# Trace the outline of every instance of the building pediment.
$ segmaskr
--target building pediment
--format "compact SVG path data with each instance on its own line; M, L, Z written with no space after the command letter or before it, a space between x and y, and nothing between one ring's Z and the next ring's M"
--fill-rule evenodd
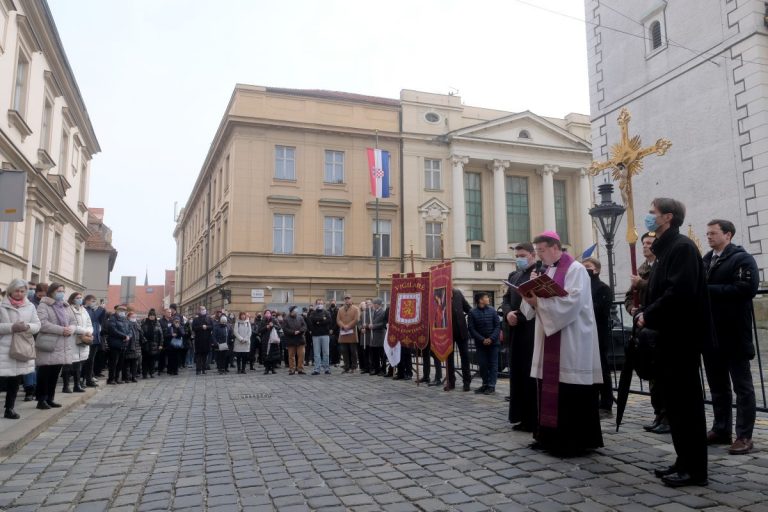
M445 221L451 209L444 203L437 198L433 197L418 207L418 210L422 217L428 221Z
M538 115L525 111L450 132L448 138L453 139L483 142L505 143L543 147L555 147L592 152L589 142L569 132L565 129Z

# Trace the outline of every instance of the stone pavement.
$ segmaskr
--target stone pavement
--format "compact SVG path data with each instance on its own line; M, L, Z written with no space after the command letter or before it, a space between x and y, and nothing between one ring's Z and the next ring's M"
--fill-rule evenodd
M742 457L728 456L722 447L710 450L710 487L674 490L661 486L650 470L673 459L668 437L644 433L639 426L651 416L647 397L632 396L622 431L616 434L612 420L603 422L606 447L588 457L560 460L529 449L530 435L510 431L502 392L493 397L479 396L364 375L288 376L284 368L273 376L259 373L195 376L194 372L103 389L87 403L70 411L40 436L0 464L0 511L138 511L161 510L256 511L433 511L530 510L543 511L657 510L671 512L697 509L768 511L768 456L765 451ZM768 441L768 421L761 415L755 437L759 447Z

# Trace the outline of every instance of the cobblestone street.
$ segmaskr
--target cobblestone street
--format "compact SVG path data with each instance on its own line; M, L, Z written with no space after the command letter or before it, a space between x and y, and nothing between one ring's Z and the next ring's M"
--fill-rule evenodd
M92 511L199 510L219 511L382 510L390 511L583 510L768 510L768 457L764 451L742 457L727 456L724 447L710 449L710 487L675 490L661 486L650 470L673 459L668 436L647 435L639 426L651 416L647 397L633 396L621 432L616 435L613 419L603 422L605 447L589 457L560 460L529 449L530 435L510 431L502 391L493 397L464 393L365 375L291 376L283 369L276 375L246 374L196 376L188 370L176 378L165 377L102 389L88 403L72 410L48 430L0 464L0 510ZM755 441L761 448L766 441L766 417L759 415Z

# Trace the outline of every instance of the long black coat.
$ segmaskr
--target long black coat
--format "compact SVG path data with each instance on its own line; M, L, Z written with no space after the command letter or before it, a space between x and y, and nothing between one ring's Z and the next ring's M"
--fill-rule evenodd
M597 275L590 276L593 306L598 334L599 344L603 349L610 346L612 326L610 314L613 300L611 292L610 286L600 280Z
M755 296L759 286L759 273L755 259L740 246L729 244L715 263L714 267L710 267L713 251L704 256L704 267L708 269L707 280L712 313L719 353L726 357L751 359L755 357L755 348L753 342L752 300Z
M453 340L456 342L469 341L469 334L466 316L471 311L471 307L461 291L457 288L453 288L452 293L451 306L452 322Z
M708 294L704 266L698 248L688 237L680 234L678 228L670 228L653 242L652 250L656 257L656 262L653 266L649 278L647 304L642 310L646 327L658 331L657 342L661 353L671 362L676 357L693 358L698 365L698 354L713 347L713 336Z
M197 315L192 322L192 330L194 334L195 354L207 354L211 351L212 335L213 321L207 315L203 316ZM208 328L202 329L204 324Z

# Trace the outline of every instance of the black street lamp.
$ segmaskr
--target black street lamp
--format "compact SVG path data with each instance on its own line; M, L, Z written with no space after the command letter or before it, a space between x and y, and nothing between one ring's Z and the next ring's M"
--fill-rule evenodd
M605 241L606 249L608 260L609 284L613 298L615 298L615 285L613 248L615 235L622 217L625 211L625 207L612 201L612 196L614 188L613 183L606 183L598 186L598 192L601 197L601 202L589 210L589 213Z
M221 296L222 300L223 306L227 306L231 301L231 291L227 289L223 289L222 286L223 280L223 276L218 269L214 277L215 281L215 285Z

